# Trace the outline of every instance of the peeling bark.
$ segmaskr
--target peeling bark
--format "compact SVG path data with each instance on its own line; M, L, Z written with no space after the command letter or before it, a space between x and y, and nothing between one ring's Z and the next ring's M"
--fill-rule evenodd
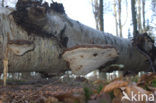
M65 49L70 48L74 46L79 45L95 44L100 46L107 45L107 44L111 45L117 49L119 53L119 57L114 61L111 63L119 64L123 64L125 68L121 70L125 71L129 71L136 72L143 71L141 70L147 71L149 67L149 64L145 63L146 59L142 54L138 52L136 48L133 47L131 42L130 40L117 37L110 34L101 32L84 25L77 21L70 19L66 14L62 13L56 11L51 9L46 11L45 14L40 17L32 13L28 15L30 10L38 10L38 7L34 8L29 7L29 10L27 8L26 6L27 13L26 11L25 13L29 16L25 17L20 18L26 20L31 20L31 23L40 28L44 36L44 32L45 32L45 36L44 37L35 33L26 31L26 29L24 28L16 22L15 18L13 18L13 14L9 14L13 11L7 8L0 8L0 33L1 31L0 38L0 51L4 51L3 48L5 45L8 37L12 40L16 40L21 39L33 41L35 46L34 50L29 52L22 56L18 56L9 51L8 59L9 61L9 67L8 71L11 72L28 72L35 71L40 72L44 71L49 73L50 72L55 74L59 73L68 69L66 63L61 57L61 55ZM1 53L0 56L0 72L2 72L3 71L2 64L3 55ZM49 33L50 36L46 36L46 33ZM102 67L103 71L105 71L104 67L103 69ZM42 13L44 12L40 12L38 13Z
M59 47L58 42L55 38L45 38L38 36L33 35L35 34L30 35L23 29L15 23L14 19L12 15L10 15L11 11L9 9L5 8L0 8L1 12L0 13L0 32L1 30L0 39L0 51L4 51L4 47L6 47L7 38L9 37L11 41L12 40L17 40L21 39L26 40L33 41L35 46L34 50L29 52L22 56L18 56L13 53L14 52L9 51L8 60L9 58L9 72L22 72L43 71L55 73L66 70L66 64L63 60L59 58L60 55L63 51L63 49ZM3 56L2 52L0 55L0 72L4 71L3 70L2 62Z

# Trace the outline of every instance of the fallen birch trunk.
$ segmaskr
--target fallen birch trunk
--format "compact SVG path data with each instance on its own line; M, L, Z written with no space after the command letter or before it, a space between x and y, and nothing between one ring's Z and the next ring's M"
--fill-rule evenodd
M132 42L130 40L117 37L112 35L108 33L101 32L82 24L79 22L71 19L65 14L64 9L60 7L60 9L56 9L54 5L58 5L57 3L53 3L50 8L45 4L41 5L41 4L30 3L26 1L22 2L18 2L16 10L11 10L8 8L0 8L0 52L4 51L0 55L0 72L4 71L3 70L2 61L3 60L6 46L10 40L26 40L34 43L34 48L28 51L22 55L18 55L9 50L8 54L8 58L9 62L8 61L9 72L33 72L31 71L42 72L40 71L49 72L56 74L64 71L68 69L66 62L61 56L64 51L69 48L80 45L92 45L105 46L109 45L115 48L118 53L118 57L110 61L106 62L101 66L94 69L101 69L104 71L110 71L103 68L107 65L114 64L123 64L124 66L123 71L130 71L135 72L144 71L148 71L150 66L149 63L145 63L146 59L141 53L137 51L137 49L132 46ZM93 70L93 69L83 73L85 74ZM19 6L24 4L26 6ZM31 6L33 5L39 5L37 6ZM91 65L97 65L96 64Z

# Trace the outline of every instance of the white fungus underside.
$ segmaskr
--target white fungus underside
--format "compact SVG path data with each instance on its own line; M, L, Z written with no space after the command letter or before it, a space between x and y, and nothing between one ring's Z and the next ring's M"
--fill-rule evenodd
M77 48L77 49L66 52L63 54L63 58L68 62L69 62L70 66L70 68L74 74L79 75L83 75L88 73L96 69L97 69L109 61L111 61L115 59L118 55L116 49L112 48L99 48L93 47L95 48Z

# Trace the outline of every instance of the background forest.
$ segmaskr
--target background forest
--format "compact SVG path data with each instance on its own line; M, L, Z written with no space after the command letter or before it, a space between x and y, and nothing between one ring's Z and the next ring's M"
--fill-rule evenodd
M133 35L133 30L137 30L141 33L146 31L150 33L154 37L156 24L154 19L156 14L156 1L154 0L84 0L86 1L80 0L77 1L73 0L53 0L64 4L65 9L68 16L85 24L89 26L97 29L103 31L108 32L114 35L116 35L120 37L125 37L125 38L134 36ZM1 6L8 6L15 7L17 0L1 0ZM47 0L48 3L52 2L49 0ZM133 21L135 22L133 25ZM81 6L81 8L78 7ZM114 29L111 28L113 27Z

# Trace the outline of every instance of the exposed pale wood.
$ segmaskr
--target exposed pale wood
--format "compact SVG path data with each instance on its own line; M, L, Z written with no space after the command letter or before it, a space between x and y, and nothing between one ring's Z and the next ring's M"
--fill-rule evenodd
M7 77L8 69L8 58L5 58L3 61L4 70L3 71L3 85L6 86Z

